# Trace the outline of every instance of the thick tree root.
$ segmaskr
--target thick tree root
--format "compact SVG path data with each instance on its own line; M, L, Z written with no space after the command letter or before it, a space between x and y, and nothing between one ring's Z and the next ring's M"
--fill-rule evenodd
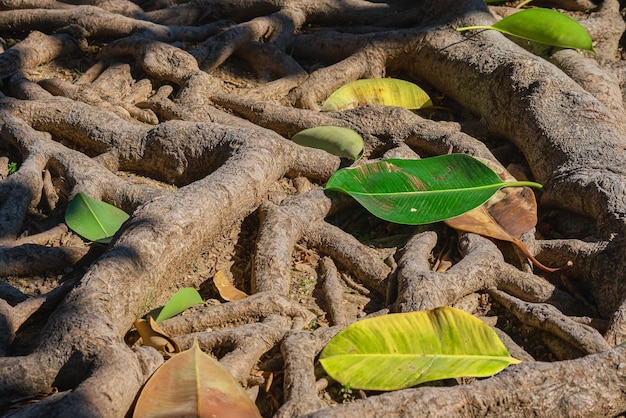
M13 417L58 416L121 417L128 414L142 385L165 359L155 349L139 346L130 333L134 320L167 300L174 290L185 286L191 265L209 251L220 255L219 239L241 231L232 254L215 256L223 264L246 260L231 272L252 294L243 300L200 306L162 323L162 329L186 349L196 338L205 351L213 353L249 391L266 417L385 416L614 416L626 412L626 349L620 345L626 338L625 234L626 230L626 156L623 64L615 59L624 27L617 0L606 0L598 7L585 0L553 2L573 10L594 9L581 21L596 41L597 58L574 51L516 44L495 31L456 32L456 27L483 24L515 11L503 6L489 11L482 0L353 2L307 0L180 2L169 0L91 2L78 6L57 2L5 2L0 15L0 41L17 37L15 45L0 50L0 158L16 162L16 171L0 170L0 275L7 280L0 283L0 409ZM387 224L364 213L349 199L319 188L345 161L319 150L301 147L288 140L298 131L323 124L354 128L365 141L364 162L390 157L418 158L458 151L486 158L542 183L539 226L522 237L529 253L545 264L571 267L551 274L534 272L526 259L509 246L471 233L458 234L443 224L412 227ZM449 304L477 315L494 328L512 354L525 361L479 382L466 380L385 393L350 392L316 366L317 355L337 332L363 316L430 309ZM374 105L338 112L318 112L331 92L351 80L390 75L421 83L439 107L426 112ZM70 199L80 191L133 214L106 248L90 248L63 226L63 213ZM39 295L22 284L44 274L54 285ZM530 328L535 337L529 341L521 334ZM502 323L513 324L506 334Z

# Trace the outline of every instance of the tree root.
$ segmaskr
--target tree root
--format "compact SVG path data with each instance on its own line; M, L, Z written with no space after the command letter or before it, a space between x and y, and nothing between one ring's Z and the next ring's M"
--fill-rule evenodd
M623 67L615 58L624 27L617 0L607 0L582 20L598 44L599 60L574 51L531 46L537 57L495 31L457 32L456 27L494 22L483 1L374 2L223 0L208 2L93 0L81 7L57 2L7 2L0 14L2 34L23 39L0 54L0 156L19 164L15 173L0 176L0 273L13 281L0 283L0 407L13 417L54 416L125 417L142 385L164 360L156 350L124 340L135 319L185 285L190 263L215 247L220 237L241 229L240 251L250 263L232 270L253 294L239 301L197 307L163 322L162 328L186 349L196 338L205 351L212 352L253 395L267 416L426 416L614 416L626 410L626 350L619 344L626 340L625 233L626 203L623 84ZM456 234L444 225L404 227L378 221L354 206L352 200L318 188L346 161L319 150L301 147L288 140L298 131L318 125L338 125L356 130L365 141L364 162L388 157L417 158L457 151L486 158L541 182L539 232L523 236L531 255L548 265L574 265L555 274L538 273L507 245L470 233ZM512 354L526 361L487 379L408 389L384 394L361 392L359 400L339 405L336 383L316 367L316 357L331 338L351 322L365 316L430 309L445 305L459 306L497 328L502 318L536 334L529 346L521 335L495 328ZM418 81L455 122L436 120L437 115L375 105L339 112L317 112L332 91L351 80L388 75ZM92 251L62 226L64 208L78 191L110 203L132 214L108 247ZM38 296L20 289L18 277L45 274L56 286ZM559 2L577 10L591 6L586 0ZM299 273L307 274L306 291L296 289ZM89 65L82 74L71 73L74 63ZM63 279L50 273L71 268L73 272ZM503 16L513 11L501 7L492 11ZM21 404L43 394L36 403Z
M531 362L513 366L494 377L469 384L450 387L425 387L388 393L302 415L308 418L328 416L334 414L344 417L410 416L414 414L416 405L420 406L419 414L427 416L442 416L461 417L472 416L495 417L529 416L536 415L558 417L615 416L623 412L625 401L623 391L618 389L607 392L605 388L623 388L624 375L624 348L620 347L601 353L587 356L581 359L551 363ZM559 382L558 388L553 385L555 381Z

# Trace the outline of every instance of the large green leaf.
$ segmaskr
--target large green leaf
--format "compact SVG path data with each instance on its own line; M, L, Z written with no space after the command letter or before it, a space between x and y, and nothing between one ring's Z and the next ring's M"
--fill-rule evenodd
M503 182L498 175L483 163L466 154L450 154L418 160L390 159L374 163L339 170L330 178L326 186L326 190L336 190L349 194L375 216L391 222L416 225L437 222L463 214L483 204L499 189L506 186L521 186L542 187L534 182Z
M325 102L321 111L334 111L351 109L368 104L380 104L384 105L404 107L408 109L417 109L432 106L432 102L426 92L413 83L404 80L388 78L383 78L379 79L363 79L354 81L343 86L334 92Z
M539 8L533 8L518 12L504 18L490 26L473 26L457 28L458 32L473 29L493 29L509 35L558 47L588 50L594 52L592 40L585 28L575 20L561 13L549 9Z
M129 217L125 212L109 204L94 199L81 192L77 194L69 203L66 209L65 216L65 221L69 228L77 234L90 241L109 242L114 234L118 231L121 226Z
M491 328L475 317L455 308L441 307L433 310L388 315L362 320L352 324L338 334L329 342L320 355L320 363L330 376L342 384L353 388L369 390L395 390L410 387L425 382L463 376L484 377L494 375L509 365L521 362L511 357L505 347Z
M353 160L357 160L362 156L364 147L362 137L356 132L348 128L336 126L318 126L312 128L306 129L299 132L292 137L292 141L300 145L320 149L337 156L349 158Z
M197 304L203 304L204 302L196 289L188 287L181 289L174 294L162 308L153 311L148 314L156 319L154 320L158 323L177 315L189 308Z

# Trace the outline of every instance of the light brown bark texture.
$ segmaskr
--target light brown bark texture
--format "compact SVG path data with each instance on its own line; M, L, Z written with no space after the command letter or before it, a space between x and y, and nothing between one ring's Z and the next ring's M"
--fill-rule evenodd
M626 323L626 114L623 103L626 68L621 55L624 26L622 2L577 0L546 2L577 19L589 31L598 54L547 47L486 30L458 32L456 27L488 24L517 10L506 5L489 9L481 0L384 1L284 0L4 1L0 6L0 394L0 411L11 417L123 417L130 413L142 385L165 359L155 349L138 345L132 329L134 320L161 305L180 287L196 287L209 302L161 325L185 349L197 338L203 350L214 354L248 390L264 417L506 416L605 417L626 413ZM521 239L540 262L552 266L573 265L552 275L533 268L513 246L469 233L458 233L442 224L412 227L389 224L367 214L347 197L321 190L328 177L351 162L288 140L298 131L323 124L354 128L365 140L364 162L390 157L417 158L456 152L487 158L544 185L538 194L540 224ZM430 309L444 305L462 308L495 326L511 353L527 360L480 381L452 381L386 393L360 392L342 398L341 387L316 366L316 358L328 340L346 325L365 316ZM424 87L439 107L415 113L401 108L372 105L339 112L319 112L323 101L337 88L355 79L389 76L406 79ZM70 198L81 192L119 207L132 215L108 246L88 245L65 227L63 215ZM211 281L217 270L225 270L235 285L251 296L231 303L222 299Z

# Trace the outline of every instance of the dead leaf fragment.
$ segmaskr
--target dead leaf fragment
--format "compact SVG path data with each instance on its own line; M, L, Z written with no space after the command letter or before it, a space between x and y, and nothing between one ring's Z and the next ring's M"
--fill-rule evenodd
M147 320L143 319L137 319L134 323L135 327L142 339L143 345L150 346L168 354L179 353L181 350L177 343L162 330L150 315Z
M226 275L223 270L219 270L214 276L213 281L220 295L224 300L229 301L234 301L242 299L248 296L245 292L241 291L234 286L228 279Z

